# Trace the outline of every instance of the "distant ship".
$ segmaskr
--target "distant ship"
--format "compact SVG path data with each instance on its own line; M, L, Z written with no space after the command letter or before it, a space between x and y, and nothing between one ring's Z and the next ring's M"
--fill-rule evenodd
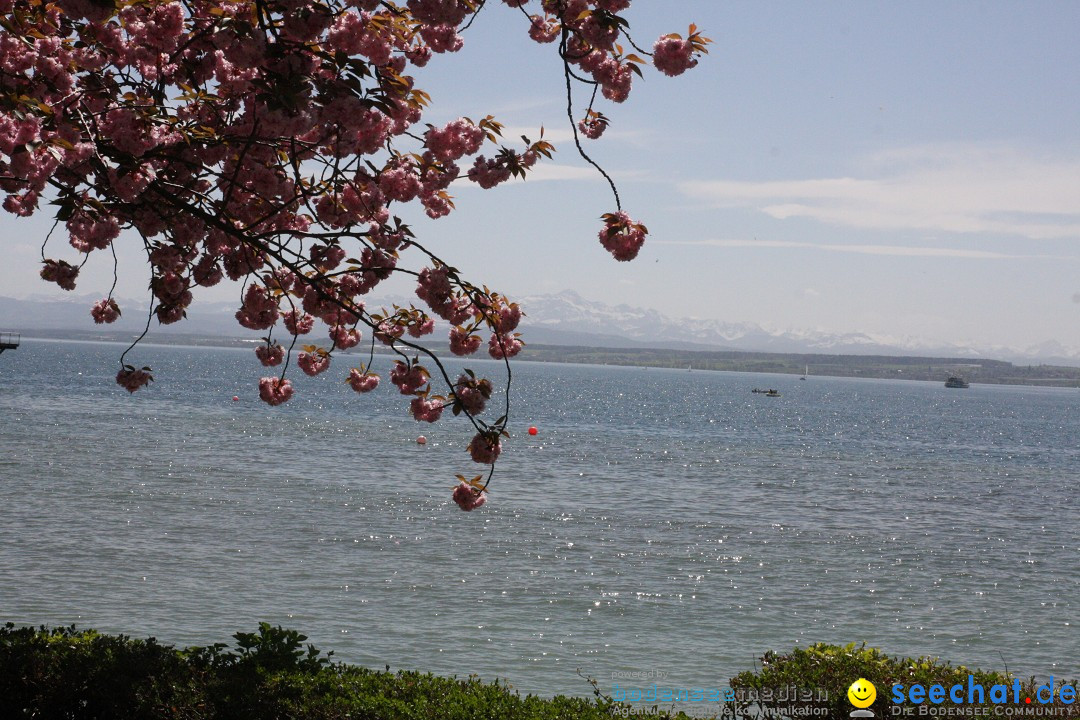
M945 382L945 387L963 389L969 388L969 382L958 376L949 376Z

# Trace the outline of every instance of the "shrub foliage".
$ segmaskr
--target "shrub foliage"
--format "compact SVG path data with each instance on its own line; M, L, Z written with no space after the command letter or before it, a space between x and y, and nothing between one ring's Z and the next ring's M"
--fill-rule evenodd
M1008 685L1012 699L1013 675L970 669L931 658L895 658L873 648L819 644L785 654L766 652L759 670L739 673L724 692L737 698L716 705L675 708L616 702L591 681L595 698L521 696L504 683L483 681L476 676L448 678L408 671L379 671L336 662L309 644L301 633L261 622L257 632L234 634L235 647L219 644L181 649L156 642L74 628L17 628L11 623L0 629L0 718L33 718L41 720L201 720L205 719L254 720L596 720L620 717L646 717L661 720L690 720L679 708L701 717L704 710L726 720L774 720L811 717L848 718L851 709L846 690L858 677L870 680L877 688L877 699L871 707L879 719L894 715L890 688L895 684L966 685L970 674L981 686ZM1080 717L1056 692L1054 703L1039 707L1057 709L1057 717ZM1037 681L1021 681L1021 699L1035 696Z

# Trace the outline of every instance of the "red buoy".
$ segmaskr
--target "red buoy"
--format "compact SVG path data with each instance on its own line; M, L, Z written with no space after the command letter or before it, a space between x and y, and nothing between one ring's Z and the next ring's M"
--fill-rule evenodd
M534 426L530 426L528 430L529 435L534 436L538 434L538 429Z
M233 396L232 400L235 401L233 402L239 401L240 398L237 396Z
M421 435L417 437L416 442L416 443L420 445L424 445L428 442L427 441L426 437Z

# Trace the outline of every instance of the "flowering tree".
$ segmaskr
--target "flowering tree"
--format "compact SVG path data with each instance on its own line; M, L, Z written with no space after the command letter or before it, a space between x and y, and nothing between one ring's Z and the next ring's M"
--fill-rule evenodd
M123 229L140 237L151 270L152 318L165 325L182 320L196 288L213 286L226 277L242 283L238 323L268 333L255 355L262 365L282 370L258 381L260 397L272 406L287 402L295 391L285 373L298 338L325 324L327 336L322 344L303 344L295 362L309 376L327 371L335 354L359 345L365 327L373 348L367 364L348 370L347 383L359 394L373 390L381 379L371 368L376 340L397 354L389 375L418 421L436 422L446 409L466 418L476 432L467 447L473 461L492 468L457 487L453 499L466 511L482 505L507 426L509 403L495 420L482 419L493 383L468 371L453 379L435 352L415 341L435 331L435 315L449 324L449 349L455 356L476 353L487 335L487 353L505 361L519 352L520 307L504 296L466 281L452 265L431 253L393 212L395 204L420 203L432 219L455 209L448 188L462 176L486 189L522 176L555 149L541 138L515 147L502 144L500 122L460 118L439 128L422 122L430 99L406 71L463 46L462 33L485 7L485 0L222 0L0 0L0 182L6 211L28 217L48 198L76 256L68 260L43 256L41 277L71 291L90 252L112 251ZM620 262L635 258L648 231L623 211L614 182L585 154L580 137L599 139L610 120L594 107L598 95L621 104L649 54L657 69L673 77L694 66L709 41L691 27L688 36L664 35L649 53L634 45L624 16L632 0L501 0L522 15L529 38L554 45L563 63L574 146L611 184L616 211L604 214L600 242ZM396 272L412 275L423 307L366 308L363 297ZM126 364L123 353L116 381L132 393L152 381L151 370ZM122 312L110 293L90 310L96 323L112 323ZM590 99L581 112L574 110L574 93L583 89Z

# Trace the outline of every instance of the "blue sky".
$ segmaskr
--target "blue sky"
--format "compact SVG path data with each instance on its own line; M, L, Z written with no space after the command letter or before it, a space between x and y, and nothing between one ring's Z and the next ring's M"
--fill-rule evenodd
M670 315L758 322L774 328L816 329L1020 348L1049 340L1080 349L1080 93L1078 89L1080 4L1072 2L716 2L712 0L638 0L627 16L639 45L695 22L716 42L698 68L675 80L649 70L623 106L601 105L614 124L601 141L585 141L593 157L616 176L627 212L649 226L652 235L636 262L618 264L596 242L600 214L614 209L604 183L577 158L568 139L561 71L550 50L527 41L520 14L493 0L468 33L462 53L437 59L417 77L433 96L432 122L494 114L517 134L543 126L560 151L533 179L487 191L465 185L454 189L459 211L437 222L410 215L423 241L474 278L514 297L574 289L588 299L654 308ZM49 223L3 216L0 221L8 250L0 271L0 295L62 294L36 278L38 246ZM143 296L147 279L135 253L123 253L122 296ZM76 292L107 291L109 263L101 256ZM210 299L232 297L236 290L215 290Z

